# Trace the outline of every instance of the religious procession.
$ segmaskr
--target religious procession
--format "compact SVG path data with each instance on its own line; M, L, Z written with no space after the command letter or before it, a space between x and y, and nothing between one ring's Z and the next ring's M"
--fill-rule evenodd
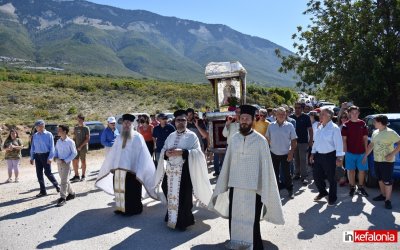
M384 115L374 117L375 130L368 145L368 132L366 123L359 119L360 109L353 104L344 103L337 112L329 108L318 108L311 103L298 102L292 107L286 105L265 109L246 103L246 69L238 62L218 62L208 64L205 73L215 94L216 109L205 112L202 117L192 108L175 110L172 120L164 113L160 113L153 119L145 115L123 114L120 119L121 125L120 130L116 128L117 119L113 116L107 119L108 127L102 132L101 141L105 149L105 158L96 177L95 186L114 197L114 213L120 216L140 215L147 208L142 199L149 198L160 201L165 205L165 223L168 228L184 231L197 222L192 210L194 206L209 210L221 217L228 219L230 240L224 246L229 249L263 249L260 225L261 220L278 225L284 225L285 221L281 197L297 199L293 187L296 180L306 188L312 181L318 191L313 201L320 202L326 199L328 206L335 207L338 201L337 186L349 186L348 196L369 196L365 186L365 180L368 169L367 156L373 152L375 159L375 169L381 193L372 200L383 202L382 208L392 209L391 199L393 179L393 162L400 149L400 136L388 127L388 117ZM60 195L56 205L61 207L75 198L77 194L70 183L85 180L86 160L90 132L84 121L84 115L79 115L72 140L68 135L70 128L66 125L58 125L58 139L54 145L53 135L45 129L45 121L39 120L35 122L36 131L33 135L30 150L30 163L35 164L37 177L40 187L39 197L47 196L43 172ZM13 129L3 145L6 155L10 182L14 171L15 181L18 182L18 168L22 145L17 132ZM213 189L208 176L208 166L212 163L217 181ZM51 172L51 161L57 162L60 179L59 183ZM237 101L236 105L228 106L232 99ZM72 164L75 176L70 176ZM81 178L79 174L79 161L81 165Z

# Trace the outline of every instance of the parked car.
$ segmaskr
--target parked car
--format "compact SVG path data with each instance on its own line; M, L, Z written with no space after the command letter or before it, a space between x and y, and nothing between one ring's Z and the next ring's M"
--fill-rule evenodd
M100 146L101 144L101 135L105 128L104 124L98 121L87 121L89 122L85 122L84 124L89 127L90 133L89 147L90 146Z
M371 187L377 185L377 180L375 172L374 164L374 160L373 153L371 153L368 157L368 165L369 169L366 181L366 185ZM394 130L399 134L400 134L400 113L390 113L388 114L382 114L387 116L389 121L388 127ZM372 133L375 129L373 122L374 118L379 114L375 114L373 115L369 115L364 118L365 123L366 122L368 129L368 139L370 142ZM395 157L394 169L393 174L393 178L396 180L400 180L400 153L398 153ZM397 146L396 143L395 146Z
M51 123L49 124L45 124L45 129L53 134L54 140L55 145L57 141L60 137L59 135L58 137L58 124L55 124ZM37 132L36 127L32 127L31 131L30 132L26 132L29 136L28 148L30 149L32 141L32 136Z

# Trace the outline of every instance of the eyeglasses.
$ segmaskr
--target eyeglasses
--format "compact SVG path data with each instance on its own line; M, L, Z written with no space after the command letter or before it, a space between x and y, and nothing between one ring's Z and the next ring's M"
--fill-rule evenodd
M177 119L174 121L179 122L186 122L188 120L184 119Z

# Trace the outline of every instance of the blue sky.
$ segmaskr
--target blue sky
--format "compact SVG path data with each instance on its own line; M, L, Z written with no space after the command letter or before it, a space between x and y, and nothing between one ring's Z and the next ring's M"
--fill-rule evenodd
M301 14L306 8L307 0L255 0L239 1L233 0L229 1L223 0L113 0L88 0L96 3L113 6L125 9L138 9L147 10L165 16L174 16L178 18L187 19L213 24L224 24L240 32L250 35L256 36L267 39L293 51L291 35L296 32L296 27L299 25L306 27L310 22L308 17Z

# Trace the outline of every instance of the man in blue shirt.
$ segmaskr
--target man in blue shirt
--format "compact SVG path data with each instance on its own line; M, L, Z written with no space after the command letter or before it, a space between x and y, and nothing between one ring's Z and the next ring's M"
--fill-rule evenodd
M164 145L165 141L170 134L175 131L175 129L172 125L167 123L168 118L167 117L164 113L160 113L157 117L160 123L160 124L153 129L153 137L156 142L156 148L155 152L156 162L155 166L157 166L158 161L160 156L160 153Z
M75 142L70 138L67 135L69 131L69 127L66 125L58 125L58 134L60 138L57 142L55 148L55 153L54 158L57 162L59 175L61 180L61 185L60 198L57 203L57 206L63 206L67 201L75 198L75 193L72 189L69 179L71 168L71 164L72 160L76 157L77 153Z
M60 193L60 188L57 181L51 171L51 163L54 156L54 142L53 135L45 129L45 123L42 119L35 122L35 126L37 131L32 137L31 147L30 154L30 162L33 166L34 162L35 162L37 176L40 187L40 193L35 197L41 197L47 195L43 175L43 171L46 176L56 189Z
M107 155L109 152L114 143L116 138L119 134L119 132L117 128L116 127L116 121L115 117L110 117L107 119L108 125L106 129L105 127L105 129L101 135L101 143L105 148L105 154Z

